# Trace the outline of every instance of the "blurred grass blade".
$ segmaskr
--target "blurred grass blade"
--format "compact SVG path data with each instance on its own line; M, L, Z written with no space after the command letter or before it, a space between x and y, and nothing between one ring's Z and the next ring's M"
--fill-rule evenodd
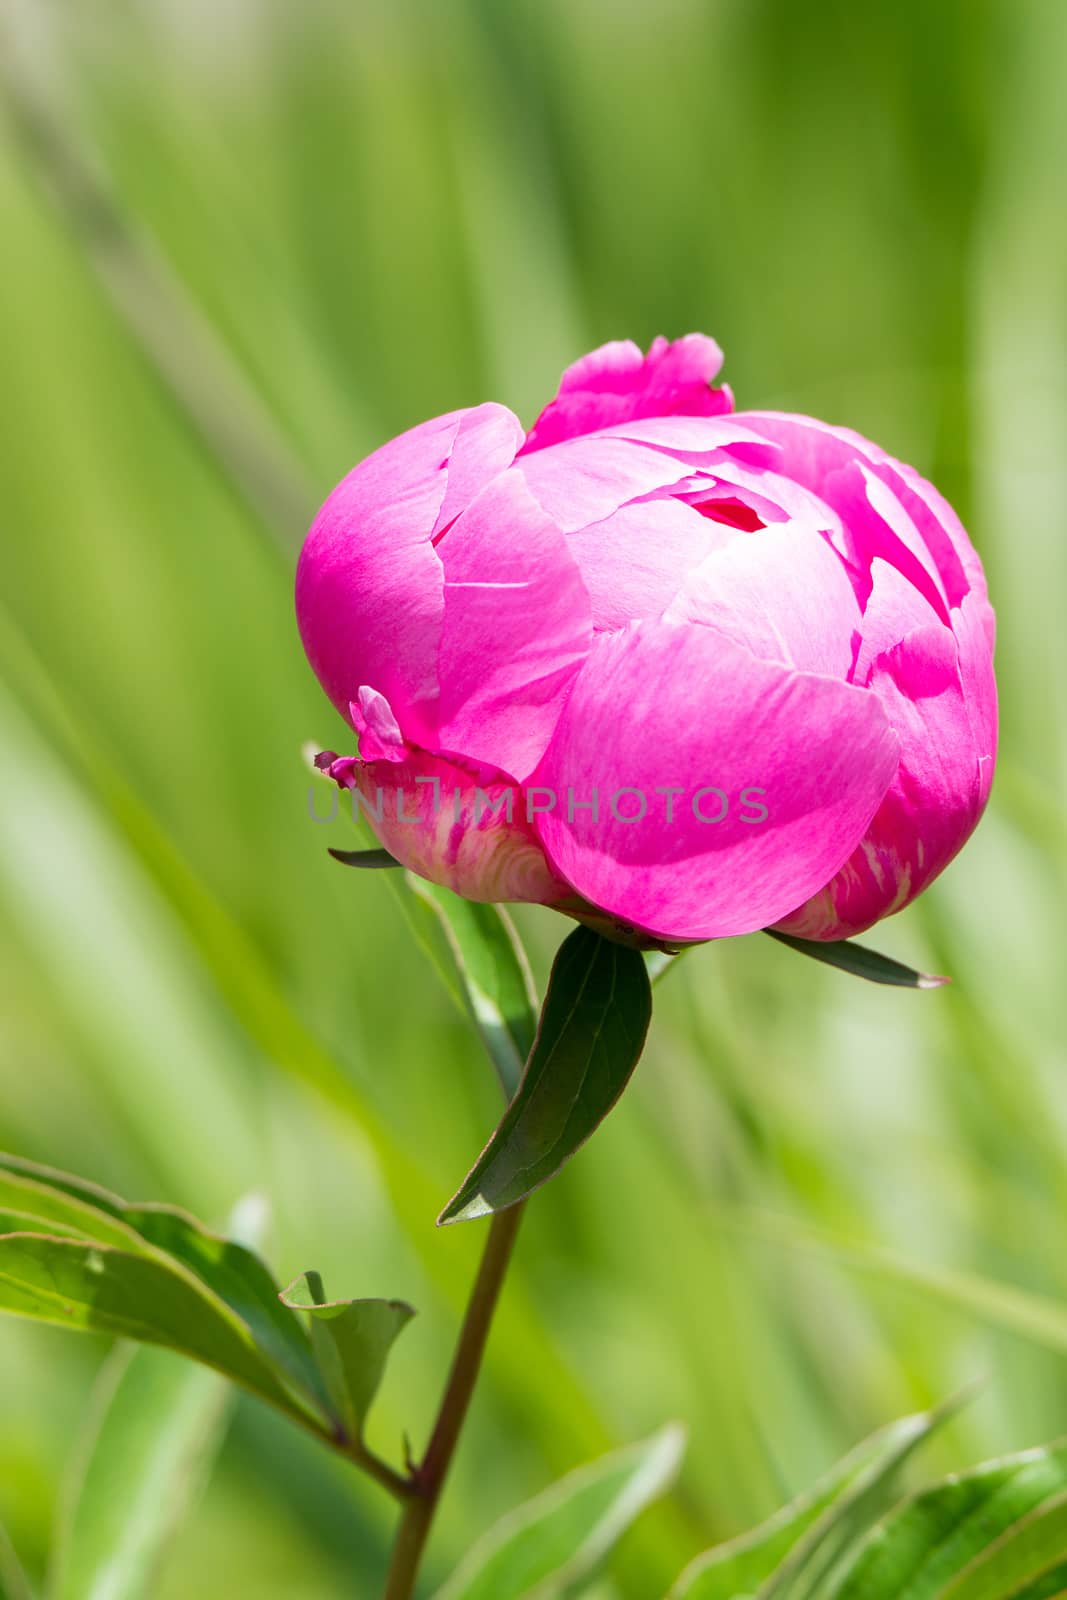
M909 1600L1005 1600L1067 1561L1067 1443L1060 1443L985 1464L920 1492L886 1517L862 1547L835 1592L834 1600L894 1600L905 1593ZM1050 1596L1056 1588L1042 1588Z
M509 1098L515 1093L534 1042L537 1026L537 999L527 958L516 930L506 911L498 905L468 901L409 872L405 874L405 886L440 927L456 972L466 1007L474 1022Z
M348 1440L362 1441L367 1416L381 1382L391 1346L415 1313L412 1307L402 1302L373 1299L328 1302L319 1273L311 1270L293 1282L282 1294L283 1303L290 1308L308 1313L312 1342L333 1410Z
M300 462L236 359L152 240L126 212L88 151L84 129L73 134L63 110L54 106L26 66L20 51L8 48L1 57L0 85L12 125L30 164L75 235L112 306L129 335L286 558L290 557L316 503Z
M406 869L401 879L391 876L386 880L416 942L429 959L457 1008L473 1020L508 1099L515 1093L536 1034L538 1003L528 959L514 924L503 906L466 900ZM329 848L329 854L348 865L398 866L388 852L372 847L350 852ZM362 837L372 837L366 824L353 816L353 824Z
M196 1501L208 1477L223 1436L233 1390L223 1377L165 1350L124 1344L114 1351L100 1374L94 1407L72 1470L72 1490L57 1533L49 1600L150 1600L166 1545Z
M241 1320L262 1352L281 1368L293 1384L321 1403L325 1398L307 1333L300 1319L279 1300L279 1286L261 1258L243 1244L208 1231L192 1217L172 1206L131 1204L86 1181L0 1151L0 1200L31 1214L35 1223L12 1231L49 1232L73 1229L83 1238L129 1251L157 1252L182 1264Z
M1051 1296L975 1274L908 1260L880 1246L841 1239L772 1214L751 1212L744 1214L741 1232L776 1245L810 1251L886 1281L893 1281L975 1317L990 1326L1004 1329L1060 1354L1067 1354L1067 1305Z
M967 1397L966 1393L933 1410L900 1420L883 1434L884 1445L798 1541L781 1564L759 1589L757 1600L823 1600L834 1592L837 1578L871 1528L899 1496L901 1471L913 1452L958 1410Z
M620 1450L574 1472L502 1520L470 1552L457 1572L436 1595L434 1600L562 1600L582 1590L639 1514L668 1489L677 1472L685 1446L685 1431L673 1424L643 1443Z
M864 1440L828 1472L812 1489L803 1493L758 1527L701 1555L685 1570L667 1600L734 1600L734 1596L753 1594L779 1567L799 1542L845 1495L885 1461L894 1457L902 1442L910 1445L914 1438L916 1418L909 1418L893 1423Z
M14 1548L4 1526L0 1523L0 1600L34 1600L33 1591L23 1571Z
M850 940L826 941L808 941L771 929L764 929L771 938L813 959L878 984L919 989L938 988L950 981L945 977L923 974L877 952Z
M301 1421L315 1425L316 1419L291 1395L280 1372L258 1347L248 1327L215 1295L180 1264L156 1252L140 1255L91 1241L52 1237L38 1233L15 1233L0 1237L0 1311L76 1330L99 1332L170 1347L219 1371Z
M341 864L363 870L376 870L400 867L401 863L385 849L372 849L348 851L328 847L328 854Z
M443 1223L475 1218L513 1205L551 1178L589 1137L619 1098L640 1058L651 1015L651 987L642 955L581 927L568 936L556 956L536 1039L520 1086L484 1152L439 1219Z

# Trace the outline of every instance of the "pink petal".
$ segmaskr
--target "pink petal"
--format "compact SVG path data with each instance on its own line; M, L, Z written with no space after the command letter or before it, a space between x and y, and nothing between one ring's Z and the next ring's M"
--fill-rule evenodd
M358 735L360 758L364 761L386 760L396 762L402 761L408 751L396 718L387 700L379 692L368 686L361 686L356 699L349 705L349 718Z
M712 339L694 333L671 343L662 337L655 339L646 357L631 340L608 343L580 359L564 372L557 397L542 412L528 435L525 450L530 453L561 441L598 430L607 425L641 417L663 417L681 414L713 416L733 409L729 390L710 387L722 364L722 352Z
M589 649L592 633L589 598L565 537L531 496L520 473L514 468L496 478L466 510L439 546L445 573L445 607L440 652L441 696L436 748L495 766L521 780L536 764L549 740L568 690Z
M590 598L594 628L599 631L618 629L637 619L661 615L677 592L681 575L696 568L709 553L736 536L736 530L720 526L672 497L638 500L621 507L602 521L593 523L568 535L568 546L576 561Z
M900 741L900 765L860 845L822 893L778 924L782 929L802 937L825 939L849 937L906 905L942 871L974 830L984 805L983 778L969 712L960 677L955 639L948 629L938 622L917 629L873 662L869 690L879 698Z
M655 423L631 425L633 431L656 436L637 440L609 430L518 457L516 465L540 505L564 531L571 532L593 522L600 522L629 501L664 491L689 480L696 464L714 474L717 464L727 459L722 452L753 448L766 453L769 447L754 432L737 427L731 419L698 420L684 417ZM695 446L690 433L696 428L700 444ZM669 440L677 434L677 449Z
M803 524L791 522L735 537L714 552L686 579L665 615L668 621L701 623L744 646L759 657L845 680L852 664L854 635L860 624L860 610L843 563L824 535Z
M947 513L955 529L942 522L938 507L949 510L933 487L859 435L804 416L769 412L741 413L738 420L777 443L781 452L775 470L799 482L826 501L841 518L849 545L843 552L864 570L879 556L898 568L947 622L950 605L957 603L969 586L956 544L962 538L972 564L981 567L954 514Z
M953 612L953 623L958 645L961 678L979 761L980 805L984 807L992 784L998 744L998 710L997 689L993 665L995 634L994 614L983 591L976 588L965 598L961 607Z
M435 539L471 501L491 478L511 465L524 440L523 428L515 415L505 407L487 402L463 413L450 455L445 497L433 531Z
M415 751L399 764L387 760L347 764L342 757L329 770L345 787L359 791L355 804L384 847L404 866L470 900L554 903L568 898L568 888L553 872L525 812L522 793L504 774Z
M437 692L437 649L443 613L443 573L429 538L446 494L446 465L464 414L453 413L421 425L396 438L364 460L337 486L319 511L301 553L296 576L296 610L301 637L311 665L331 700L343 716L361 685L372 684L393 704L409 736L417 740L430 729L432 704Z
M914 630L940 624L940 617L929 602L897 568L880 557L871 562L870 574L871 586L859 630L860 640L855 662L848 675L851 680L861 685L869 683L874 660L892 649Z
M935 561L950 604L956 607L971 589L986 595L986 584L981 562L957 514L936 488L913 468L892 458L879 448L865 440L861 440L877 474L887 482L920 532Z
M587 900L629 923L667 939L688 940L746 933L774 921L832 877L862 836L896 768L898 741L875 694L761 659L711 628L654 621L599 637L568 698L558 728L532 782L555 792L556 807L537 816L540 834L552 864ZM637 788L649 808L641 821L619 822L610 810L612 797L622 813L639 802L617 791ZM697 793L714 785L727 796L727 816L720 822L697 820L692 801L712 816L722 807L717 796ZM673 820L668 822L663 785L679 787ZM596 789L601 810L597 817L579 807ZM767 806L767 820L742 820L761 804ZM741 795L752 788L766 791L761 801Z

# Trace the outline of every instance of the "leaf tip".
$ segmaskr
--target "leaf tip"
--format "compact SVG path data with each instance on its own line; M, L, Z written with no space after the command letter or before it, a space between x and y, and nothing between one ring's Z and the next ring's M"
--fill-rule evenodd
M437 1227L444 1227L457 1223L475 1220L492 1215L496 1209L481 1192L465 1199L462 1191L449 1202L437 1217Z

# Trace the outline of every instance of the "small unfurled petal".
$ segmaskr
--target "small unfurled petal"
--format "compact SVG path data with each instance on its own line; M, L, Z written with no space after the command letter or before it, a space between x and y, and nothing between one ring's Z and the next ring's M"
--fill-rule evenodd
M376 690L368 686L361 686L357 698L349 706L350 719L359 739L360 758L365 761L385 760L399 761L404 758L406 747L399 725L388 701Z
M729 388L711 386L722 365L723 355L715 341L701 334L691 334L671 343L661 337L654 340L646 357L631 340L608 343L580 359L564 372L557 397L542 411L527 437L525 449L527 453L631 419L682 415L715 416L733 409Z

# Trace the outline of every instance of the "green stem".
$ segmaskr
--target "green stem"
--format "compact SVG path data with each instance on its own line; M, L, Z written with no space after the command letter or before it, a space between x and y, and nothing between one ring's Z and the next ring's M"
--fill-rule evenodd
M383 1600L413 1600L417 1575L440 1497L476 1384L493 1317L510 1260L525 1204L495 1214L466 1312L440 1408L424 1458L412 1475L410 1496L401 1519Z

